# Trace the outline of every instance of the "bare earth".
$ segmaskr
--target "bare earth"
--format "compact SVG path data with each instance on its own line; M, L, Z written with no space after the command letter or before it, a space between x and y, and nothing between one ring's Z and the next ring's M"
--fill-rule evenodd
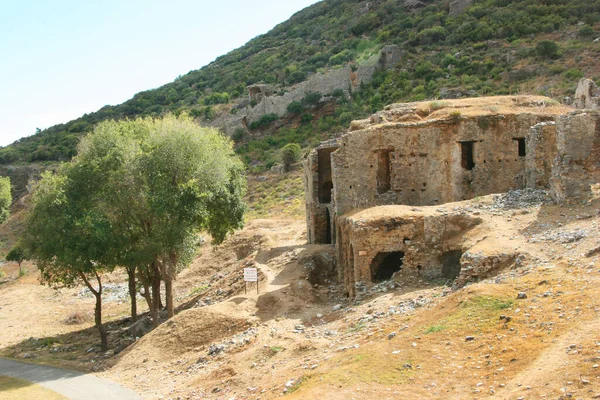
M108 324L116 353L100 354L91 316L93 299L80 296L80 289L56 291L36 284L35 273L0 286L0 344L2 355L92 371L126 386L148 399L269 399L283 396L300 399L495 398L600 398L600 305L597 300L600 289L600 252L589 252L600 247L598 201L567 207L545 205L514 209L492 208L493 195L476 200L441 206L449 210L458 208L478 215L485 222L468 233L467 241L485 253L517 252L522 255L514 266L485 281L455 290L441 282L399 282L398 288L383 283L357 303L346 300L333 275L315 273L310 266L334 252L330 246L307 246L303 219L255 220L220 247L205 245L195 263L180 275L176 284L177 303L182 306L177 316L137 340L127 330L127 322ZM127 296L106 302L106 318L117 322L129 314ZM241 277L242 267L253 264L260 268L260 292L250 285L246 295ZM109 277L116 284L125 282L122 274ZM76 313L83 314L83 322L71 323ZM516 299L519 292L526 293L526 299Z

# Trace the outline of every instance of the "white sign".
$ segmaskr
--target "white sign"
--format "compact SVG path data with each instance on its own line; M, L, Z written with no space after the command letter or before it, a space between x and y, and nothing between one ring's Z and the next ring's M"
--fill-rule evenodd
M249 282L257 282L258 280L258 275L257 268L244 268L244 281Z

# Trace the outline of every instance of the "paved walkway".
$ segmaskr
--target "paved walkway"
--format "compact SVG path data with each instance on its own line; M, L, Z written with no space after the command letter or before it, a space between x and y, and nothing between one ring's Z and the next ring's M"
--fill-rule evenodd
M46 388L54 391L72 400L137 400L141 399L137 394L112 382L95 376L58 368L44 366L24 363L16 361L0 358L0 375L5 376L23 379L40 385Z

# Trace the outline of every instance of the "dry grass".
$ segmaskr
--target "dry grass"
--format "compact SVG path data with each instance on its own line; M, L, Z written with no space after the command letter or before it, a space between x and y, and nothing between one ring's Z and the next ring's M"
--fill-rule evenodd
M19 379L0 376L0 397L4 400L29 400L33 399L56 400L67 399L57 393L27 381Z

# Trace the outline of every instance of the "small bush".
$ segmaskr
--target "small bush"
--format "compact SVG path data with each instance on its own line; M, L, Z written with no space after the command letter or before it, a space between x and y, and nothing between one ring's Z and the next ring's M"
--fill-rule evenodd
M307 124L311 122L312 122L313 118L314 117L310 114L303 114L301 118L301 123L303 124Z
M301 103L297 101L293 101L293 102L289 104L287 108L287 113L295 115L299 115L303 113L305 108L304 107Z
M254 130L268 126L270 124L275 121L279 119L279 116L276 114L267 114L265 115L264 115L257 121L252 122L249 126L251 130Z
M589 37L593 35L594 35L595 31L594 30L591 26L587 25L586 25L581 28L580 28L578 32L578 36L583 37Z
M538 42L536 46L536 51L541 58L548 59L553 59L558 58L559 45L555 42L551 40L543 40Z
M320 102L322 98L322 94L317 92L308 92L302 100L302 103L307 105L314 106L318 105Z
M565 78L571 80L577 80L583 77L583 73L579 70L574 68L571 68L564 73Z
M291 143L284 146L281 151L281 160L283 164L285 171L289 171L291 165L299 161L301 153L301 146L295 143Z
M239 127L237 128L236 128L232 136L232 140L234 140L234 142L238 143L242 141L246 138L247 134L247 133L246 129Z

